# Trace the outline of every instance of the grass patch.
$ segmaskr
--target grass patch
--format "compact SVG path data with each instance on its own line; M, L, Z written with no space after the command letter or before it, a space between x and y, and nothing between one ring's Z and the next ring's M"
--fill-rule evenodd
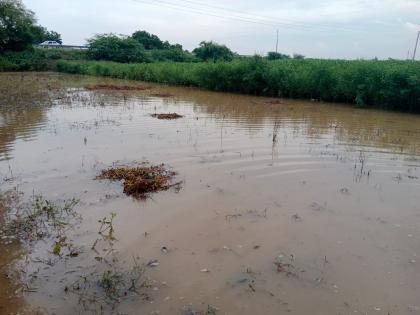
M111 264L104 264L101 266L96 266L96 270L87 275L81 276L73 284L65 287L65 291L75 294L79 297L79 304L87 311L95 309L102 309L106 306L110 306L113 310L120 302L131 294L136 295L143 294L144 298L148 297L145 293L139 292L144 288L149 288L149 280L145 275L145 266L139 262L139 258L133 258L133 265L128 268L120 266L115 262Z
M126 264L120 264L118 257L118 252L114 249L114 245L117 240L114 235L115 231L113 223L116 216L115 212L110 214L97 222L100 224L98 232L99 238L97 238L91 248L97 255L94 264L85 270L91 270L78 277L76 281L64 288L65 292L74 294L78 296L79 304L85 312L100 313L114 313L118 307L119 303L131 296L138 295L145 300L150 300L151 298L146 291L150 286L150 280L146 275L146 265L140 262L139 257L133 257L133 264L130 266Z
M45 199L39 195L33 196L30 205L24 206L15 206L6 213L6 221L4 226L1 231L2 236L16 239L23 242L30 242L52 237L62 240L59 242L63 244L63 239L66 231L74 226L81 218L79 214L73 208L78 204L78 200L74 199L67 200L61 205Z

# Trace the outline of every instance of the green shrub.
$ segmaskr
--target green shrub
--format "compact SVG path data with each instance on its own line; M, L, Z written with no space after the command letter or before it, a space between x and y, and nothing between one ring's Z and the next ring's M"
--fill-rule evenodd
M370 61L358 60L354 61L336 60L293 59L269 61L259 56L230 62L210 62L188 63L161 62L146 64L123 64L108 62L77 62L59 61L58 66L59 71L94 75L115 77L125 79L158 82L173 84L199 87L217 91L225 91L257 95L276 96L306 99L314 99L323 101L351 103L361 107L378 107L394 110L420 112L420 62L386 60L388 61Z
M21 52L7 52L0 56L0 71L42 71L48 69L48 64L44 52L33 49L29 49Z
M144 62L149 61L143 46L137 41L130 37L124 37L111 34L100 34L88 40L89 46L87 53L87 55L90 59L111 61L124 63L137 62Z

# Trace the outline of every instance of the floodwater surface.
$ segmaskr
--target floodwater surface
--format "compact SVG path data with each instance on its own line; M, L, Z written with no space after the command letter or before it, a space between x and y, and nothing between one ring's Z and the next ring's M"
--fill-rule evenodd
M36 194L57 203L74 198L80 200L75 209L83 219L65 234L79 252L73 257L57 255L48 240L42 239L28 243L6 238L0 244L0 314L30 313L55 314L101 313L124 314L356 314L407 314L420 313L420 116L372 110L356 109L345 105L274 99L212 92L163 85L50 73L2 73L0 78L0 160L1 194L15 190L24 204ZM163 163L175 171L182 187L152 194L146 199L138 200L124 194L122 183L95 179L103 169L116 165L132 165L146 161L155 165ZM131 266L134 260L147 265L143 271L148 284L112 302L88 295L99 282L90 282L81 291L79 279L87 279L108 253L122 266ZM114 212L112 254L93 246L98 237L99 221ZM145 90L115 90L85 88L97 84L147 86ZM162 121L150 115L176 112L184 117ZM7 224L7 207L3 205L1 224Z

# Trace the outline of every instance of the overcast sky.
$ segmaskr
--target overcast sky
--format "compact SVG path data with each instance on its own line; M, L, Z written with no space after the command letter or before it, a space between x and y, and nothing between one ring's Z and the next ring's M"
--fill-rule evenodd
M23 0L27 7L35 12L41 25L61 33L65 44L84 44L86 39L97 33L113 33L129 35L136 30L146 30L157 35L162 39L181 44L188 50L195 48L201 40L212 40L225 44L240 54L264 53L275 50L277 27L279 31L279 51L289 54L298 53L311 57L334 58L406 58L408 51L413 52L417 31L420 31L420 0L232 0L228 1L216 0L212 1L198 0Z

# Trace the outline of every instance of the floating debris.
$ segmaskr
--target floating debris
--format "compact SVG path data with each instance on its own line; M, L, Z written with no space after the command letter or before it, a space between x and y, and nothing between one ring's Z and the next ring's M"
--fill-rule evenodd
M180 187L181 182L171 183L171 181L177 173L173 171L166 169L164 164L156 165L149 166L147 165L135 167L125 167L127 166L106 169L102 171L100 175L95 178L100 179L118 180L123 181L124 189L124 193L132 196L136 198L147 198L149 193L167 190L173 187Z
M280 273L284 273L288 276L297 276L296 272L297 270L296 269L291 263L285 262L284 261L285 256L281 254L275 258L274 262L273 262L276 267L277 272ZM290 255L289 259L292 261L294 260L293 255Z
M158 113L160 114L154 113L156 114L151 114L151 118L152 117L163 120L169 120L178 119L183 117L185 116L175 113Z
M97 85L93 85L87 86L84 88L90 91L99 90L109 90L128 91L141 91L151 89L151 87L149 86L135 86L121 85L103 84L99 84Z
M292 214L292 217L295 221L300 222L302 221L302 219L298 214L294 214L293 216Z
M160 264L158 260L156 259L152 260L150 260L147 264L146 266L154 268L154 267L158 267Z
M341 193L346 195L349 194L349 189L345 187L343 188L342 188L338 191Z

